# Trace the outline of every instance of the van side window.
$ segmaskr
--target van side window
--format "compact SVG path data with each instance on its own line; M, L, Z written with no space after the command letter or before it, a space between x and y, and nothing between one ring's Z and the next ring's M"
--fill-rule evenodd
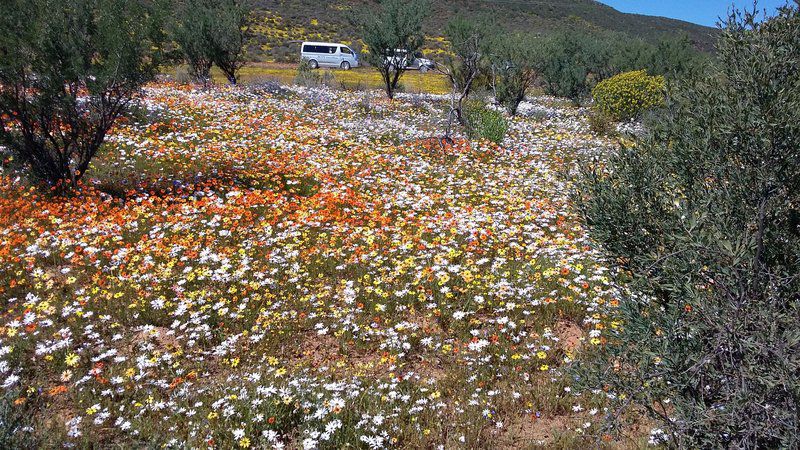
M340 47L340 49L341 53L346 54L352 54L352 51L347 47Z
M328 50L330 54L335 54L336 52L336 47L328 47Z
M302 52L311 53L334 53L335 49L334 48L332 52L329 47L325 46L315 45L304 45L302 51Z

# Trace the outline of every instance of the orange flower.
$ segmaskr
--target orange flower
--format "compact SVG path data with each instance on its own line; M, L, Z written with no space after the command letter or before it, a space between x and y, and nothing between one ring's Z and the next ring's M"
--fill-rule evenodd
M68 391L67 387L63 385L60 385L49 389L48 394L51 397L59 395Z

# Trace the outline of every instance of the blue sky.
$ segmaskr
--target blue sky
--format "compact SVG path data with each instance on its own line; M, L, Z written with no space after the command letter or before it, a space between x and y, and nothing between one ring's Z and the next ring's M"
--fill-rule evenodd
M599 0L602 2L624 12L669 17L714 27L719 16L725 17L729 8L735 3L737 7L752 9L753 0ZM787 0L758 0L759 10L767 9L770 14L777 8L786 4Z

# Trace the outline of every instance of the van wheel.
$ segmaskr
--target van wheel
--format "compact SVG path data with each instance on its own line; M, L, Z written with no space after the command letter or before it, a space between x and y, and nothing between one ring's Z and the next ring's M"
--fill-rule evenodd
M308 62L310 68L313 69L317 69L319 66L318 62L316 60L312 59Z
M429 69L428 66L424 66L424 65L419 68L420 72L424 74L425 73L427 73Z
M350 70L351 68L351 66L349 62L346 61L341 63L341 69L346 70Z

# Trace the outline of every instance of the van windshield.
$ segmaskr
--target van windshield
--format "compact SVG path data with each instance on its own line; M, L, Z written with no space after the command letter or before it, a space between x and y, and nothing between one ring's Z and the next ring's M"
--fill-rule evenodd
M352 54L352 51L347 47L340 47L341 53L346 54Z

